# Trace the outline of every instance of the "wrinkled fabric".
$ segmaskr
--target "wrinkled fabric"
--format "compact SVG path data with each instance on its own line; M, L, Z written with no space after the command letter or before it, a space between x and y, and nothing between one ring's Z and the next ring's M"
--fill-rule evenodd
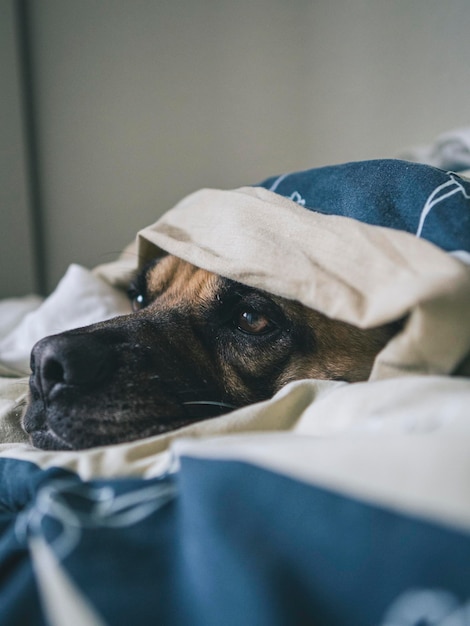
M171 253L208 270L305 304L331 316L366 328L403 318L404 330L379 353L369 381L355 384L310 380L293 382L266 401L162 435L137 441L76 452L39 451L26 444L18 423L27 393L27 378L3 378L0 383L0 565L2 624L114 624L289 625L293 623L370 626L431 622L465 624L470 610L470 503L469 494L470 394L470 266L465 263L468 253L468 183L452 174L403 162L381 161L336 166L268 179L264 184L229 191L202 190L187 197L154 224L141 231L116 262L96 268L88 278L106 286L106 315L118 314L130 276L152 256ZM73 326L75 288L73 282L36 310L51 316L67 303L68 323ZM16 334L24 359L26 334Z

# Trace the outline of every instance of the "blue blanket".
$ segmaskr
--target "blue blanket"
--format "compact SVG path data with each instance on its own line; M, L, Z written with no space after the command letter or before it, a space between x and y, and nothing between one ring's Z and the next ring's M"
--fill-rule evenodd
M470 252L470 183L456 174L425 165L398 160L372 160L325 167L268 178L259 185L294 201L308 209L323 213L349 217L374 225L389 227L414 234L430 241L445 250L452 252L462 250Z
M75 476L59 470L40 471L28 462L1 459L0 622L3 626L48 625L40 603L28 548L28 536L40 535L47 541L77 588L83 592L103 622L111 625L208 626L281 626L318 624L332 626L380 626L440 624L445 621L425 621L433 616L466 610L460 603L470 597L470 537L464 533L358 501L246 463L182 457L179 473L152 480L81 481Z

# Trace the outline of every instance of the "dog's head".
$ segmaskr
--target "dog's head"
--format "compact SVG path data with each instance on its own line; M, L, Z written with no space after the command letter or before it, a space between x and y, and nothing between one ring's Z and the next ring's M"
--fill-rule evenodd
M32 352L29 402L22 424L34 446L49 449L77 449L132 440L158 434L268 398L288 382L304 378L356 381L367 379L376 355L397 330L396 324L365 331L333 320L298 303L245 286L198 268L172 256L166 256L149 264L134 280L129 291L135 312L84 328L48 337L37 343Z

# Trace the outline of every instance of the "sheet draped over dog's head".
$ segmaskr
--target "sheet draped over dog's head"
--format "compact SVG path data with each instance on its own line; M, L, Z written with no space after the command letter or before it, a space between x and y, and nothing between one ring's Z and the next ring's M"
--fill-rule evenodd
M466 254L470 259L470 183L457 175L423 165L388 160L345 164L269 179L259 186L228 190L204 189L189 195L152 225L139 232L135 241L118 262L97 268L98 273L114 284L125 284L137 257L141 265L153 257L169 253L205 269L253 287L296 300L329 316L363 327L372 327L406 317L405 329L389 343L377 357L370 379L417 374L470 374L470 266L465 261Z

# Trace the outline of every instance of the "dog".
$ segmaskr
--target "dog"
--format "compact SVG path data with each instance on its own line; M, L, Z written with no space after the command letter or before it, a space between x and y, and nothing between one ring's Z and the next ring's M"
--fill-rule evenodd
M21 424L35 447L53 450L74 450L129 441L160 434L270 398L288 382L306 378L339 380L353 382L367 380L376 355L399 329L398 322L371 329L363 329L332 319L299 303L246 286L199 268L169 254L150 262L132 281L129 290L133 313L82 328L47 337L38 342L32 349L29 400Z

